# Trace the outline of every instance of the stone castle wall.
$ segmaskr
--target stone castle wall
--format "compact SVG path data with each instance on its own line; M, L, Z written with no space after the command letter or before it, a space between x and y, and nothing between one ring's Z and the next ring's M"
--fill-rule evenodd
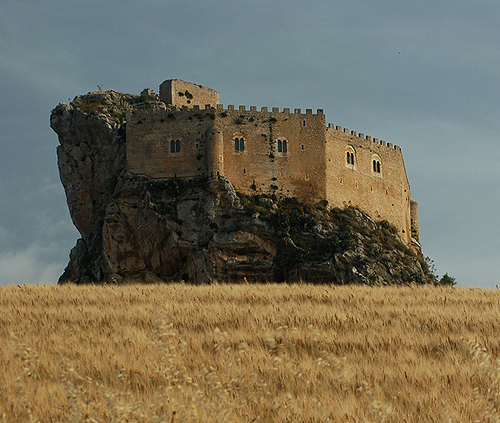
M287 109L281 113L276 108L269 112L266 107L259 111L254 107L249 109L230 106L225 110L221 104L217 109L184 108L176 109L158 108L139 110L127 116L127 155L129 170L134 173L145 174L154 178L212 176L218 173L226 175L239 191L248 194L265 193L319 200L324 199L326 195L325 182L325 144L324 139L325 117L321 110L315 115L308 109L304 115L298 108L292 113ZM278 140L282 142L286 142L286 151L278 151Z
M154 178L185 177L190 178L207 175L207 136L212 128L216 112L212 109L200 111L188 110L169 110L159 107L136 111L127 115L127 160L130 172L144 174ZM177 151L177 142L179 142L179 151Z
M255 194L262 193L283 195L318 201L325 198L325 150L324 137L325 117L322 112L314 114L309 110L304 114L298 109L293 112L286 108L281 114L277 108L270 110L263 108L258 112L254 106L247 110L243 105L238 110L231 106L224 110L220 106L215 123L217 128L223 133L224 147L224 173L238 190L246 194ZM243 140L244 149L235 145ZM281 141L281 152L278 145Z
M411 221L410 202L411 198L410 189L405 170L401 149L383 141L336 126L330 125L326 128L327 151L327 199L332 206L344 207L352 205L367 213L377 220L387 220L396 226L407 243L411 244ZM350 164L347 158L347 153L351 154Z
M327 200L331 206L343 207L351 205L357 207L377 220L387 220L396 226L400 235L410 246L413 222L414 237L418 239L418 205L411 200L410 188L400 147L326 123L322 109L314 113L309 108L304 114L299 108L294 111L251 107L212 105L200 93L200 97L207 106L179 107L160 105L143 110L137 110L127 115L127 157L129 170L134 173L147 175L153 178L187 177L226 175L238 191L249 195L262 193L296 197L309 201ZM180 81L171 81L176 90L194 84L182 85Z

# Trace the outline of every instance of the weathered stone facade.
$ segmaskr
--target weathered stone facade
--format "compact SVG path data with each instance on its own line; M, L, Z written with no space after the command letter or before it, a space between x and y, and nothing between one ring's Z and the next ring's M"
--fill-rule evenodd
M284 110L240 106L238 109L230 105L225 108L219 102L218 92L205 87L177 80L167 80L160 87L160 102L135 109L127 114L127 161L130 172L160 179L173 177L184 178L225 175L238 191L249 195L263 193L297 197L306 201L327 200L331 206L355 206L377 220L387 220L397 227L399 234L406 243L418 249L418 205L411 200L410 190L401 150L398 146L326 123L325 116L320 108L315 114L309 108L304 114L300 109Z
M208 105L215 107L219 102L219 93L212 89L180 80L173 79L175 80L165 80L160 86L160 100L166 104L170 104L179 107L187 106L191 107L195 105Z

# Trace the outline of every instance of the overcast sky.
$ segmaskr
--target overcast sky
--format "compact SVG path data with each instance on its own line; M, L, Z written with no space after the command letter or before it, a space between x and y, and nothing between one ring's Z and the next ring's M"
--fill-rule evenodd
M496 0L453 1L425 0L335 0L321 1L189 0L95 1L83 0L2 0L0 7L0 284L25 283L54 283L67 265L69 252L79 236L70 219L56 163L57 135L49 128L49 116L53 106L101 87L136 94L146 87L156 90L164 79L177 78L219 90L221 103L235 105L323 109L328 122L402 146L413 199L419 203L420 233L425 256L433 258L439 275L448 272L462 286L495 288L500 282L500 227L499 223L500 129L500 2Z

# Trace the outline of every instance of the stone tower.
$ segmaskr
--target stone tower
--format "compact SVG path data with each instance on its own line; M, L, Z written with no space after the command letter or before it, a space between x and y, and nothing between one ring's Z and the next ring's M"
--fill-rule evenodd
M208 105L215 108L219 101L219 93L215 90L199 85L175 79L164 81L160 86L160 100L166 104L170 104L180 108L186 106L191 108L197 105L201 107Z

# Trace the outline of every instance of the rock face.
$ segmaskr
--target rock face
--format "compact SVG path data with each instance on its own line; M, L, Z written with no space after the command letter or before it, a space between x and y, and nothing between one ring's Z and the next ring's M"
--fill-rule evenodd
M395 234L394 228L387 222L375 222L357 210L329 210L325 203L310 205L291 199L239 195L226 178L185 180L174 179L155 181L144 176L131 174L127 169L124 111L136 107L166 107L162 102L143 103L152 100L150 96L134 96L108 91L76 97L70 105L60 103L51 113L51 127L59 135L58 164L72 219L81 236L70 254L70 262L58 282L91 283L118 283L186 280L193 283L259 281L292 281L303 280L315 282L387 284L398 283L431 283L436 281L424 260L413 253Z

